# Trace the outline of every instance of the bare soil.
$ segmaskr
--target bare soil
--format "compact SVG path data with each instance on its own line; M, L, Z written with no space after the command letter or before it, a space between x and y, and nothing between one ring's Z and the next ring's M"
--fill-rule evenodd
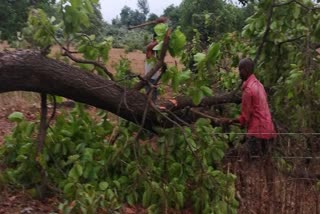
M136 51L128 53L125 52L124 49L112 49L110 52L108 65L107 65L111 72L115 73L115 68L116 64L120 61L122 56L123 57L128 58L131 63L131 68L134 73L143 74L144 72L144 67L145 55L144 53L140 51ZM172 58L169 54L166 57L165 62L169 65L178 65L179 68L183 67L182 66L176 58Z
M51 198L47 198L41 201L33 198L26 192L13 192L3 191L1 192L0 201L0 214L34 214L32 213L41 214L46 214L52 212L57 212L58 203L58 199L55 197Z

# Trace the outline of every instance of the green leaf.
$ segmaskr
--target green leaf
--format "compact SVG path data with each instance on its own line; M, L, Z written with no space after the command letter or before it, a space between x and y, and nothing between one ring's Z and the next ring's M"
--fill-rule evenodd
M69 193L73 191L70 190L73 188L74 184L75 183L69 183L65 185L63 189L65 193Z
M203 53L198 53L194 55L194 60L196 63L196 65L200 63L201 62L202 62L206 59L206 55Z
M119 183L123 185L123 184L127 184L128 180L128 177L124 176L121 176L118 180Z
M197 145L195 141L191 138L188 138L187 141L191 148L189 148L193 151L197 150Z
M86 9L89 13L93 13L94 12L92 4L90 1L91 0L85 0L84 3L84 5Z
M106 182L100 182L99 185L99 189L103 191L105 191L109 186L110 185Z
M9 121L14 122L21 122L24 118L24 117L23 113L19 112L14 112L8 116Z
M292 91L289 91L287 97L289 99L293 97L294 95Z
M159 213L158 209L157 211L158 205L157 204L153 204L151 205L147 208L147 212L150 213Z
M203 86L200 87L201 90L205 96L211 96L212 94L212 89L208 87L203 85Z
M144 207L148 207L148 206L150 203L150 193L147 189L143 194L142 204Z
M182 169L181 164L177 163L174 163L170 165L169 170L169 175L171 179L174 177L178 177L181 173Z
M135 199L133 194L132 193L127 196L127 200L130 205L134 205L135 203Z
M183 207L184 203L184 197L182 192L177 192L176 194L178 202L180 207Z
M172 57L179 56L181 53L186 43L186 36L181 32L179 28L178 27L171 35L171 37L169 43L169 51Z
M107 189L107 195L109 199L110 199L114 197L114 193L111 189Z
M166 24L160 23L162 24L159 24L154 27L154 31L156 34L160 39L160 40L164 40L163 39L167 31L168 27Z
M76 167L76 171L79 176L81 176L83 173L83 169L81 165L79 164L77 164Z
M195 105L199 105L201 101L204 96L203 92L201 91L203 90L200 90L196 88L197 89L193 89L192 94L191 92L192 99Z
M201 118L197 120L196 123L196 127L199 127L197 126L202 127L209 126L210 124L210 120L203 118Z
M86 148L83 153L83 160L90 162L94 160L93 159L94 150L90 148Z
M295 19L298 19L300 14L301 8L300 10L300 6L299 6L295 4L294 3L294 7L292 13L293 11L293 15Z
M180 75L179 74L180 81L185 81L189 79L190 79L192 72L189 70L187 70L179 73Z
M63 134L63 136L70 137L74 136L73 135L72 132L68 131L70 130L63 129L62 131L61 129L61 134Z
M57 104L61 104L63 101L63 97L59 96L55 96L56 102Z
M303 72L301 71L294 71L296 70L292 71L291 70L289 78L292 79L296 79L303 76Z
M155 51L160 51L161 50L163 45L163 41L159 42L153 49Z
M319 40L320 42L320 22L318 22L315 29L314 34L318 42Z
M272 30L275 30L277 28L277 24L276 21L273 21L270 26L271 31Z
M27 161L28 157L24 155L18 155L18 157L16 159L17 162L20 162Z
M74 162L80 158L80 155L73 155L68 157L69 161Z
M166 72L161 75L161 79L163 83L167 84L172 77L173 74L172 69L173 68L169 68Z
M26 136L31 136L32 135L34 131L35 125L34 123L28 123L25 131Z
M113 182L115 186L116 186L119 190L121 185L119 181L115 180Z
M211 44L208 51L207 58L208 63L213 66L216 64L216 61L220 53L220 44L218 43L214 44Z
M77 8L81 5L81 0L70 0L70 2L72 6L72 7Z
M75 179L78 179L83 173L83 169L81 165L79 164L75 164L77 165L74 165L72 169L71 169L69 173L69 177L71 177Z

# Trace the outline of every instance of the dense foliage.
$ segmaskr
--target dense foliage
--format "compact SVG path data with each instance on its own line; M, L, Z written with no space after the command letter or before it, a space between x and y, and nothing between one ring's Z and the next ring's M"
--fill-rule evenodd
M1 175L5 181L13 185L21 185L36 196L42 179L37 162L45 170L48 182L62 190L67 200L76 202L72 206L67 202L59 206L65 213L67 209L85 211L89 213L95 213L98 208L110 210L118 210L125 204L133 205L141 204L153 213L171 209L178 210L193 207L197 213L221 211L228 209L234 212L237 206L237 202L234 198L235 190L233 184L235 177L231 174L225 174L217 169L225 151L226 147L219 135L215 137L214 133L220 133L219 129L210 127L210 122L206 120L198 120L193 129L187 128L178 128L161 131L161 137L151 145L148 141L140 140L136 142L135 135L140 127L134 125L126 126L124 121L119 120L116 127L111 124L106 113L100 112L97 119L93 119L85 110L82 105L78 105L72 112L59 115L54 126L49 130L43 154L36 158L35 147L36 143L33 136L36 126L33 122L25 122L21 114L15 113L10 116L11 120L17 123L12 135L6 139L6 143L1 149L1 155L6 158L2 160L9 168ZM119 137L111 144L114 131L119 133Z

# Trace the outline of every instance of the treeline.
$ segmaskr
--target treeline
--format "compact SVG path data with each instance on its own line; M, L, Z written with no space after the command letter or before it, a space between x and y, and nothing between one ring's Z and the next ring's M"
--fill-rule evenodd
M26 26L27 22L28 14L30 8L40 8L44 10L47 14L56 16L57 14L55 10L56 0L1 0L0 9L0 38L3 40L12 40L16 38L18 32L22 31L22 29Z
M114 37L114 46L129 49L142 49L152 34L152 27L147 27L133 31L128 31L126 27L137 25L147 21L151 21L156 19L160 16L166 16L169 20L169 24L173 27L181 26L181 31L185 33L190 40L198 31L204 46L227 32L240 31L245 23L245 19L253 14L253 6L250 4L244 7L240 7L222 0L183 0L181 4L177 6L173 5L168 6L159 16L150 10L148 0L137 0L137 9L133 9L127 6L123 7L119 15L114 18L110 23L104 22L101 12L101 8L99 3L95 4L94 13L90 18L91 26L82 33L100 35L104 36L108 35ZM60 20L64 18L58 11L63 5L63 1L47 0L8 0L0 4L0 36L1 40L5 40L14 41L19 39L17 33L26 31L28 15L31 8L40 8L46 12L49 17L54 17L55 20Z

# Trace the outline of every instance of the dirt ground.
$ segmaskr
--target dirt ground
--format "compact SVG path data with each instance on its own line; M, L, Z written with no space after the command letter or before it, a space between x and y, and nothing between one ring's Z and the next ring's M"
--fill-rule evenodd
M144 65L145 55L143 52L139 51L132 52L128 53L125 53L124 49L112 49L110 52L108 66L107 66L110 70L111 72L115 73L115 67L121 58L122 57L126 57L130 60L131 64L131 68L134 73L138 73L143 74L144 70ZM182 66L176 58L172 58L169 54L166 57L165 62L169 65L173 65L177 64L180 69Z
M0 201L0 214L34 214L32 213L40 214L44 214L53 212L57 212L58 202L57 198L46 198L45 200L41 201L34 199L27 193L22 191L23 192L11 192L3 191L1 192Z

